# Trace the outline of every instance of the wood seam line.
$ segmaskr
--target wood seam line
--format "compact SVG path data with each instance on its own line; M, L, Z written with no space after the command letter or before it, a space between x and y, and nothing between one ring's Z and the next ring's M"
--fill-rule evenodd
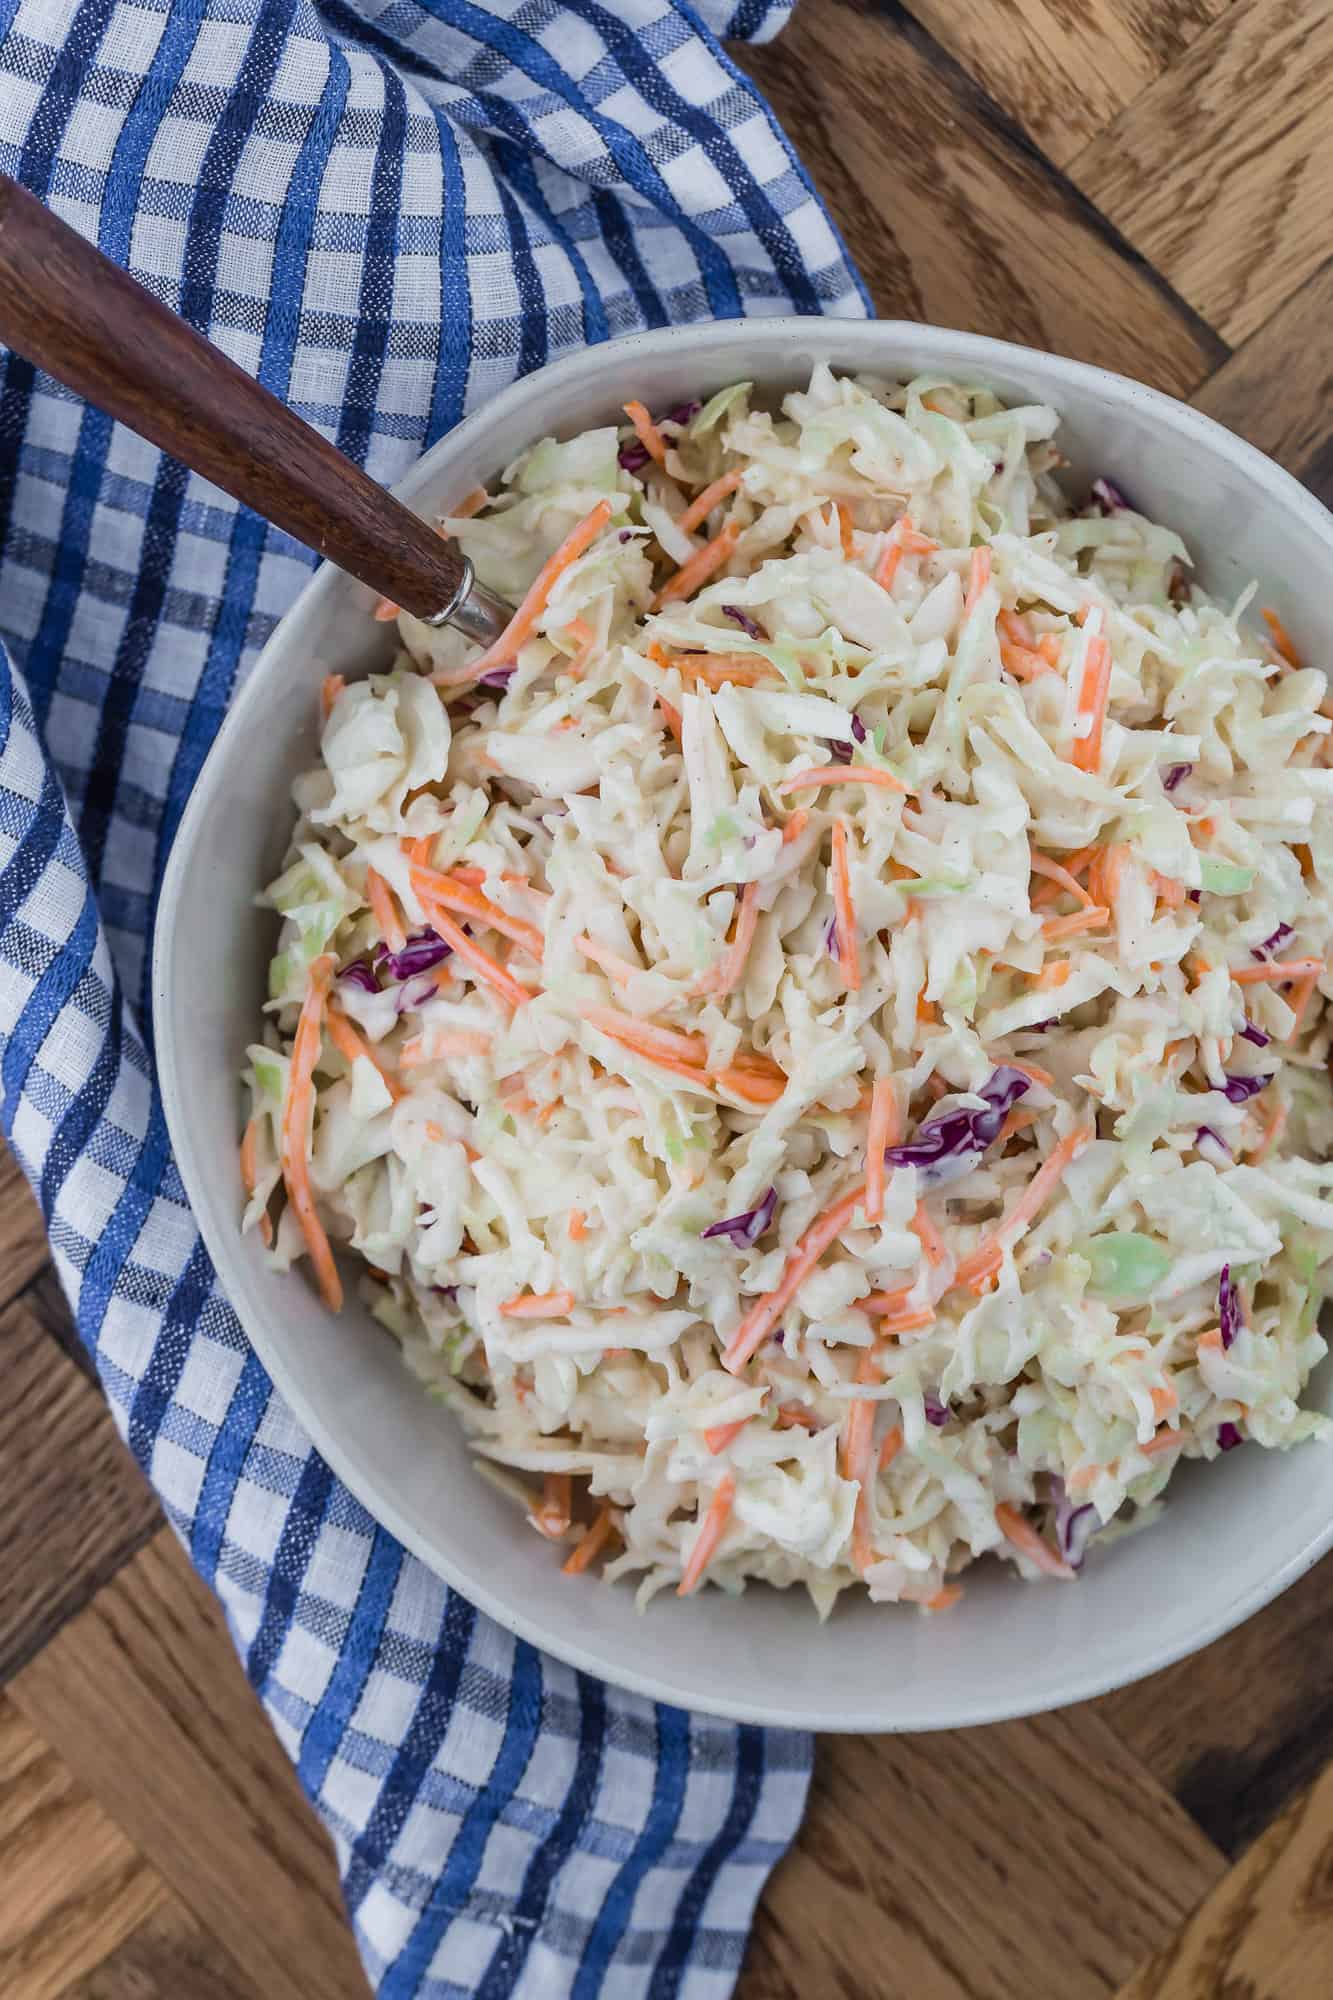
M913 14L905 0L866 0L868 11L894 27L948 82L952 90L969 103L983 126L993 132L1003 146L1022 155L1050 182L1084 221L1121 260L1141 274L1163 298L1211 359L1207 374L1201 377L1191 394L1231 357L1233 350L1226 340L1170 283L1154 264L1129 240L1087 194L1050 157L951 52L944 48Z

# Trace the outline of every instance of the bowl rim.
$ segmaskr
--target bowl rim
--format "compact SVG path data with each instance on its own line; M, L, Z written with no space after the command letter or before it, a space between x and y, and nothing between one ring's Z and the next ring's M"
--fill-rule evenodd
M291 626L313 620L325 598L349 584L344 573L325 561L317 568L274 627L225 714L186 803L164 872L153 937L151 991L156 1063L166 1125L191 1214L246 1338L316 1450L367 1511L444 1582L508 1632L578 1670L650 1700L681 1706L682 1689L650 1670L608 1669L592 1648L551 1635L540 1620L462 1570L379 1490L338 1432L307 1399L301 1371L258 1313L247 1311L247 1279L239 1260L239 1234L214 1215L205 1168L194 1156L180 1065L170 1026L169 940L188 881L192 851L219 784L225 750L248 729L263 700L271 662ZM874 369L877 348L941 349L949 364L1001 375L1037 371L1049 400L1059 406L1061 387L1116 405L1136 404L1158 419L1167 434L1184 434L1214 456L1229 459L1326 543L1333 566L1333 514L1286 469L1204 412L1160 390L1100 366L984 335L903 320L849 320L788 315L737 321L709 321L628 334L594 347L580 348L511 383L425 450L390 491L410 505L431 482L433 467L490 429L540 381L554 406L563 387L604 365L610 349L620 358L637 351L654 361L661 353L711 347L732 332L741 355L746 340L791 341L808 349L862 349L862 358L830 365ZM815 1711L774 1702L688 1695L691 1710L737 1723L833 1733L917 1733L976 1726L1059 1710L1133 1684L1190 1656L1242 1624L1301 1578L1333 1547L1333 1513L1325 1525L1252 1588L1220 1602L1179 1640L1148 1645L1130 1671L1089 1663L1070 1668L1058 1694L998 1701L965 1716L945 1719L921 1691L899 1689L892 1721L879 1710Z

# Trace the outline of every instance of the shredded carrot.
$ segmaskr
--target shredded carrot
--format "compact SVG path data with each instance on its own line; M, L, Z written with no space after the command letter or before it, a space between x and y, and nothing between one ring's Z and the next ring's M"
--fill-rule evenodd
M1160 1454L1165 1451L1177 1448L1185 1442L1183 1434L1176 1430L1168 1429L1161 1431L1146 1443L1138 1443L1135 1448L1145 1456L1152 1457Z
M520 1293L501 1303L498 1310L505 1316L515 1318L548 1318L564 1316L571 1312L575 1303L573 1293L567 1289L543 1294Z
M929 1599L925 1601L924 1608L932 1613L947 1610L961 1601L964 1593L961 1585L954 1584L945 1586Z
M1005 1057L1002 1066L1015 1069L1043 1087L1050 1088L1054 1086L1055 1078L1051 1072L1029 1060Z
M1279 655L1289 666L1299 669L1305 664L1279 616L1270 608L1262 608L1261 615L1269 629L1274 647Z
M1301 1026L1316 988L1318 975L1312 972L1299 982L1296 992L1292 999L1293 1021L1284 1039L1289 1042L1294 1040Z
M1052 632L1044 635L1038 642L1036 652L1050 667L1058 669L1062 655L1062 642L1059 634Z
M386 597L382 597L377 600L372 612L372 616L375 621L383 623L393 622L400 614L400 608L397 603Z
M1187 899L1187 892L1183 882L1165 876L1154 870L1150 870L1150 879L1156 895L1167 909L1176 909L1182 907Z
M350 1066L358 1058L368 1061L384 1082L391 1098L397 1101L403 1094L401 1086L377 1051L365 1039L337 1006L330 1004L327 1010L325 1025L330 1039Z
M373 867L368 867L366 879L367 901L378 925L384 942L392 952L400 952L404 949L406 937L387 883Z
M893 1313L901 1308L915 1287L915 1280L893 1290L869 1293L853 1302L855 1308L869 1313Z
M988 545L972 550L970 562L969 581L964 601L962 616L964 623L970 618L990 580L992 564L991 550Z
M706 990L715 998L722 998L731 993L741 980L758 923L759 882L751 881L744 886L737 909L734 933L721 960L706 984Z
M885 1435L880 1444L877 1469L881 1472L889 1467L903 1447L904 1435L900 1426L893 1426Z
M737 490L741 483L741 473L737 470L731 470L712 482L700 492L677 519L675 524L684 534L692 533L721 501Z
M902 558L906 554L922 555L934 552L939 545L915 530L909 515L904 514L889 532L877 562L874 574L875 580L885 591L890 591Z
M708 1451L713 1455L719 1455L745 1426L749 1419L742 1418L727 1424L706 1429L703 1434Z
M640 443L658 465L665 465L667 442L643 403L635 400L621 406L630 421Z
M620 985L625 985L642 971L642 967L635 966L585 934L575 939L576 949Z
M1275 983L1318 975L1325 967L1325 960L1316 956L1284 961L1272 961L1231 968L1230 977L1237 984Z
M1037 1214L1068 1166L1094 1136L1094 1128L1090 1125L1077 1128L1059 1142L1033 1177L1019 1199L990 1236L980 1242L958 1265L954 1281L957 1285L981 1283L997 1273L1002 1262L1002 1247L1011 1241Z
M280 1157L284 1185L299 1221L325 1303L335 1312L342 1308L343 1290L326 1233L316 1210L306 1150L313 1119L315 1099L313 1075L320 1054L323 1022L336 961L332 954L322 954L313 962L291 1052L287 1094L281 1122Z
M568 1532L571 1524L572 1481L569 1473L549 1473L544 1476L543 1498L540 1504L530 1510L528 1518L541 1534L552 1540L559 1539Z
M835 509L839 527L841 551L844 560L851 561L855 554L854 527L849 507L841 502L835 502Z
M1057 668L1037 652L1001 642L1000 653L1002 668L1020 681L1030 681L1057 672Z
M562 1566L562 1574L577 1575L586 1570L599 1554L609 1538L615 1525L610 1501L603 1504L593 1521Z
M715 537L697 550L660 589L653 600L652 610L659 610L669 603L688 598L729 561L738 539L739 529L733 519L728 519Z
M685 685L691 688L701 683L714 691L732 683L751 686L779 678L777 669L767 660L732 654L696 655L680 653L664 657L664 665L678 671Z
M587 1234L586 1218L582 1210L575 1208L570 1210L568 1218L567 1231L569 1238L574 1241L581 1241L585 1239Z
M398 1054L401 1068L409 1069L452 1057L487 1054L493 1044L493 1037L484 1031L450 1030L434 1027L405 1041Z
M1041 927L1041 934L1047 941L1055 941L1090 930L1104 927L1110 920L1110 910L1102 906L1093 905L1078 912L1047 920Z
M476 889L438 871L412 866L411 882L423 901L475 917L522 947L538 961L543 957L544 941L541 931L527 921L512 916Z
M1037 1122L1037 1113L1027 1106L1019 1105L1009 1111L997 1135L996 1144L1002 1148L1008 1139Z
M921 1329L934 1323L936 1314L933 1307L926 1306L910 1311L905 1310L885 1317L880 1322L880 1333L886 1339L891 1339L902 1333Z
M909 1226L917 1237L927 1263L936 1269L943 1264L947 1256L946 1246L923 1201L919 1199Z
M809 821L810 815L806 809L798 808L792 813L783 830L782 841L784 846L796 840L804 830Z
M917 1000L915 1012L916 1018L919 1023L930 1025L939 1023L940 1017L938 1004L926 998L924 982Z
M679 745L683 741L683 725L680 711L671 704L660 693L656 695L657 703L670 730Z
M865 1214L868 1222L878 1222L883 1215L885 1180L884 1150L897 1140L900 1121L894 1081L890 1075L879 1075L873 1084L866 1143L866 1185Z
M734 1065L711 1073L711 1080L718 1088L730 1090L736 1095L755 1103L774 1103L781 1097L786 1086L785 1077L780 1082L777 1078L758 1077Z
M1159 1421L1178 1407L1178 1394L1172 1385L1154 1387L1151 1392L1151 1401L1154 1413Z
M321 693L320 697L322 721L327 724L335 704L346 685L345 677L339 674L330 674L325 676L321 684Z
M776 1414L776 1427L784 1429L803 1428L812 1433L818 1432L821 1427L819 1420L812 1412L797 1404L785 1404L778 1407Z
M700 1067L707 1060L707 1044L703 1036L666 1029L606 1007L590 1006L580 1009L582 1018L612 1038L644 1054L678 1060Z
M1034 850L1029 857L1031 871L1046 878L1050 882L1067 891L1085 908L1094 907L1094 899L1083 886L1069 868Z
M564 539L545 563L500 637L467 667L467 677L474 680L490 668L512 663L517 650L532 633L557 579L591 544L603 530L611 518L611 502L604 498Z
M1068 1580L1073 1579L1076 1573L1072 1567L1052 1549L1032 1524L1015 1507L1003 1502L995 1508L995 1521L1007 1540L1046 1574Z
M1028 618L1012 610L1002 608L997 614L997 625L1000 633L1008 642L1028 651L1034 650L1036 642L1036 636Z
M1067 960L1057 960L1043 967L1032 982L1037 990L1049 990L1061 987L1069 979L1072 969L1071 962Z
M852 895L848 854L848 837L845 822L836 819L831 829L832 857L831 865L835 910L835 920L839 960L844 982L850 991L859 991L861 981L854 905Z
M440 904L432 902L427 904L427 914L432 927L462 961L470 966L478 978L491 986L514 1007L525 1005L530 997L526 989L508 973L504 966L482 949L453 919Z
M243 1184L247 1196L253 1196L257 1183L256 1145L257 1141L257 1118L252 1116L246 1126L240 1149L240 1166ZM266 1209L259 1217L260 1234L265 1245L271 1245L273 1238L273 1227L271 1218Z
M1197 1338L1195 1347L1219 1352L1224 1350L1220 1326L1203 1331Z
M760 1297L747 1312L723 1357L723 1366L737 1374L774 1326L822 1256L865 1199L864 1182L843 1195L811 1223L790 1254L778 1286Z
M1111 672L1111 656L1108 641L1099 634L1089 638L1077 706L1077 719L1088 723L1087 732L1075 738L1070 761L1083 772L1095 773L1100 766L1103 734Z
M677 1594L683 1596L692 1593L719 1546L731 1514L736 1488L735 1478L725 1474L715 1489L683 1571Z
M891 790L906 795L911 788L891 773L878 767L862 766L853 764L806 768L790 775L779 782L775 788L779 794L832 784L859 783Z

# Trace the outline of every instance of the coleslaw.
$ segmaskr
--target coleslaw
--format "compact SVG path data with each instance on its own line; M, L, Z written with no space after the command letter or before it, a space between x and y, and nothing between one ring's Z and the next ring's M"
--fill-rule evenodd
M283 920L262 1036L247 1053L246 1218L283 1269L307 1254L330 1306L343 1296L334 1248L354 1255L370 1308L569 1569L635 1580L640 1603L664 1587L804 1584L822 1616L846 1587L940 1611L974 1559L996 1552L1027 1578L1075 1576L1089 1546L1151 1522L1180 1460L1333 1436L1301 1396L1326 1347L1316 1327L1333 1253L1333 1099L1329 1087L1333 849L1325 676L1302 665L1276 615L1214 603L1189 582L1189 551L1103 479L1080 506L1060 490L1056 412L951 381L843 379L823 368L772 412L736 382L706 402L537 445L442 521L488 585L520 608L489 650L380 606L402 643L390 671L326 685L319 763L296 783L292 851L264 900Z

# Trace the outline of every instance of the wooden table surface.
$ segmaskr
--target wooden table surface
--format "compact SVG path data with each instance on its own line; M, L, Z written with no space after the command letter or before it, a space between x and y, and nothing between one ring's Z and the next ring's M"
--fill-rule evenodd
M970 328L1102 363L1188 398L1260 445L1333 503L1333 0L804 0L788 33L742 60L775 104L847 236L881 313ZM738 2000L1312 2000L1333 1993L1333 1561L1205 1654L1120 1694L1053 1717L942 1737L826 1740L802 1837L769 1884ZM7 2000L366 2000L329 1851L232 1655L213 1602L196 1581L116 1435L68 1323L34 1212L11 1166L0 1168L0 1832L0 1994Z

